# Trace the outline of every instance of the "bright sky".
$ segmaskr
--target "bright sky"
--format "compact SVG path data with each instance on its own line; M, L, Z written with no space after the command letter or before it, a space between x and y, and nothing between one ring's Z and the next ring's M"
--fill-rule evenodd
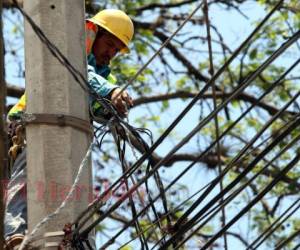
M254 29L249 24L260 19L265 14L264 10L258 7L256 3L251 3L241 7L248 15L251 14L248 18L241 18L241 15L235 11L227 12L218 8L212 9L210 12L210 17L213 24L218 27L225 39L226 44L230 45L231 51L238 47L243 40ZM204 184L215 176L214 171L209 171L204 168L195 167L190 173L183 178L181 182L189 187L191 195L199 186L199 181ZM21 59L20 62L16 64L10 54L6 54L5 62L6 64L6 79L8 83L12 83L20 86L24 86L24 78L19 74L23 67L24 60ZM190 129L192 124L197 124L199 111L196 107L179 125L177 129L179 135L186 134ZM4 34L9 34L12 32L17 32L17 34L22 34L22 31L16 30L12 20L14 17L10 12L6 11L4 14ZM178 101L176 107L180 107L169 110L168 119L161 123L166 126L175 118L186 103ZM173 178L178 175L186 164L176 164L179 166L163 174L166 178ZM17 53L22 59L24 52L22 45L22 39L12 42L8 36L7 38L9 42L6 44L6 48L14 47L15 42L20 49ZM162 152L167 153L174 144L170 141L166 141L158 150L162 155ZM234 240L229 240L229 249L237 249L244 246ZM141 109L138 108L131 111L130 120L132 121L139 116ZM243 228L235 228L239 231L245 233ZM9 98L8 103L16 102L10 98ZM187 145L185 149L190 148ZM159 112L159 107L156 111Z

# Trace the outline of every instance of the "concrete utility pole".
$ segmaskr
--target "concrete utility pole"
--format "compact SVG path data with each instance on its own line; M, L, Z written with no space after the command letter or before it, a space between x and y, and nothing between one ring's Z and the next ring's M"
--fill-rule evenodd
M88 96L75 81L66 68L59 63L37 37L27 22L25 22L25 51L27 108L26 113L33 114L44 114L35 116L36 120L26 126L27 148L27 179L28 221L30 233L38 222L57 208L64 199L73 182L80 164L86 153L91 140L91 134L75 128L78 123L83 120L82 124L89 128L88 101ZM73 65L85 75L86 71L84 15L84 0L53 0L49 1L39 0L26 0L24 4L24 9L34 20L47 36L61 51L70 61ZM80 182L80 193L77 189L76 194L63 212L49 222L42 233L61 231L66 223L71 222L88 204L88 198L91 182L91 169L89 165L83 175ZM70 118L74 121L66 126L61 126ZM38 249L45 249L44 245Z
M6 91L6 87L4 79L4 52L3 48L2 15L2 6L3 2L0 0L0 118L1 116L0 123L0 157L1 161L0 166L0 202L1 200L0 209L0 249L3 249L3 237L4 233L3 229L4 215L4 206L3 199L4 189L3 191L4 172L8 173L7 172L7 142L5 124Z

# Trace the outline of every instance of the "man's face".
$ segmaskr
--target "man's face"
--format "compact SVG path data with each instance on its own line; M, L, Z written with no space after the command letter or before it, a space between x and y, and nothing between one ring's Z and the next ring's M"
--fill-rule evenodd
M98 35L97 36L94 42L93 49L93 54L95 55L96 61L98 66L107 65L109 64L111 59L123 48L124 48L124 44L117 38L109 33L105 31L103 32L102 32Z

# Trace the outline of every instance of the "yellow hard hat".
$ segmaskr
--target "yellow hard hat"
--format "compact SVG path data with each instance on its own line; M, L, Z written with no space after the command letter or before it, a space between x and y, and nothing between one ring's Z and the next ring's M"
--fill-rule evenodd
M134 27L132 22L129 16L122 11L121 10L111 9L106 9L97 13L95 16L87 20L103 28L112 34L123 42L126 47L120 51L123 53L128 53L129 51L128 47L131 40L133 36L134 31Z

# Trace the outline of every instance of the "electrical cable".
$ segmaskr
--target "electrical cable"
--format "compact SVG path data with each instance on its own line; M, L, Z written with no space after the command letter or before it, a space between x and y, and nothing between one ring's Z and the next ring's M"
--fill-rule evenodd
M293 233L286 239L282 241L278 244L274 250L279 250L284 249L285 246L296 237L299 236L300 232L300 229L298 229Z
M15 1L16 0L14 0L14 1ZM282 2L282 1L281 0L281 2ZM220 72L220 71L219 70L219 72ZM149 153L149 152L148 151L148 153ZM153 174L153 171L152 172Z
M133 83L137 78L148 66L160 53L162 50L176 35L185 25L194 15L201 7L203 3L202 1L200 4L196 6L196 7L185 19L171 35L171 36L167 38L161 46L153 55L137 72L128 82L128 83L121 88L121 90L115 98L122 94L123 91L131 85L133 84Z
M297 153L293 160L277 175L276 176L267 187L264 188L247 206L237 215L227 223L225 227L220 230L210 239L206 243L202 248L202 250L204 250L208 249L215 240L221 235L229 228L246 213L250 209L267 193L286 175L299 161L300 159L300 154ZM291 236L287 241L279 245L276 249L282 249L282 247L287 242L293 238Z
M203 12L204 14L206 25L207 38L209 57L209 72L211 76L212 78L214 74L214 68L212 50L212 45L210 29L209 11L208 6L207 0L203 0L204 2ZM219 139L217 143L218 171L219 175L220 175L222 171L221 164L220 141ZM216 85L214 80L212 83L213 105L213 106L215 110L217 106L216 95ZM218 116L216 113L215 120L215 125L216 137L218 140L219 136L219 129ZM226 216L225 209L222 209L221 223L222 227L226 224ZM224 234L224 250L228 250L227 236L228 235ZM220 179L219 186L220 184L220 190L222 193L223 189L223 179ZM220 201L221 205L223 202L223 196Z
M177 212L175 211L180 211L180 208L184 206L187 202L197 195L207 187L210 184L208 183L197 191L195 192L190 196L179 204L174 208L170 209L168 213L170 214L174 214ZM144 229L144 232L148 232L147 231L155 226L155 224L157 224L161 221L167 216L163 214L159 220L159 221L155 221L151 223L148 227ZM120 247L119 249L121 249L127 245L131 242L135 240L135 238L134 238L129 241L128 241L121 246ZM106 248L110 245L106 243L101 247Z
M195 209L208 194L215 186L217 184L217 180L218 180L223 177L228 170L232 167L234 163L236 163L239 158L240 158L242 154L244 154L251 144L253 144L259 137L273 122L273 121L277 119L280 115L300 94L300 92L298 92L290 101L267 122L260 131L254 137L240 152L227 166L224 170L222 175L220 175L216 178L216 182L212 184L202 196L193 204L177 222L177 226L181 224L181 221L185 220L190 213ZM235 185L239 182L237 180L241 179L242 174L240 174L231 184L226 187L226 190L233 185ZM204 210L208 207L206 205L201 211L206 211ZM219 199L217 199L213 202L215 202ZM173 235L172 237L177 237Z
M239 189L237 190L231 195L227 198L225 200L226 204L230 201L235 198L235 196L241 193L242 189L249 185L250 182L252 181L267 168L270 164L272 162L278 157L283 154L283 153L300 139L300 135L299 134L296 138L283 149L281 151L278 155L273 158L271 162L270 162L254 176L243 185L243 187L239 187ZM176 249L180 248L185 241L195 233L199 231L204 225L212 219L212 217L216 215L221 209L217 210L219 211L214 212L218 206L219 207L221 206L219 205L218 205L210 211L205 211L206 215L202 215L202 217L198 218L198 221L202 220L204 218L211 213L213 212L215 213L211 216L203 223L198 227L194 231L190 236L183 241L182 241L180 245L178 245ZM277 143L280 143L280 140L277 140ZM197 221L194 225L198 223ZM165 245L162 249L164 249ZM225 204L221 205L224 206ZM296 123L294 122L293 122L294 124Z
M277 159L282 155L296 143L300 140L300 135L298 135L288 144L275 156L274 156L272 160L270 161L261 169L245 183L240 187L232 194L228 197L225 200L219 207L224 206L226 205L240 194L244 189L250 185L250 183L266 170L271 164L273 162ZM180 243L178 247L182 246L189 238L193 236L193 234L197 232L207 223L222 209L215 211L218 206L212 209L214 211L208 211L210 212L205 211L205 215L199 215L199 217L195 223L193 224L195 225L197 224L212 212L214 212L215 213L208 218L200 225L187 237ZM294 127L295 123L292 119L292 127ZM280 140L276 139L276 144L280 143ZM285 136L289 135L285 132ZM271 150L273 147L272 145Z
M246 87L250 85L253 80L272 62L297 40L299 39L300 35L300 30L291 37L267 59L263 64L259 66L257 70L252 73L246 80L243 84L240 84L234 92L220 105L213 111L202 121L185 137L161 160L154 166L147 176L146 176L139 181L135 187L134 185L132 192L147 180L148 176L150 176L160 167L176 152L192 138L207 122L211 119L225 106L236 96L243 91ZM105 217L101 215L92 225L84 230L85 235L89 231L98 223ZM113 205L109 211L113 211L124 201L120 200ZM102 196L101 194L100 198L101 200Z
M112 123L110 125L110 131L111 131L118 149L119 158L121 163L123 172L126 171L125 160L125 140L123 143L123 147L121 150L121 139L117 131L116 125ZM132 215L133 217L136 216L137 212L135 205L133 201L132 195L129 196L129 201L131 208ZM141 247L143 250L145 245L146 250L150 250L149 249L147 242L143 233L141 233L140 236ZM141 226L138 219L136 220L135 221L135 226L137 234L138 234L142 231ZM129 186L128 179L126 179L124 180L127 191L129 190Z
M248 246L247 250L251 250L256 249L272 234L274 233L276 229L277 229L288 219L296 212L297 212L300 207L300 204L297 205L298 202L299 204L300 199L298 199L288 207L281 216L280 216L267 228ZM293 210L291 209L295 206L296 206Z
M33 20L18 4L16 0L12 0L14 5L21 13L28 22L37 36L40 40L48 49L53 56L67 69L74 79L80 86L83 90L93 97L107 110L118 120L122 120L121 119L117 112L107 99L97 94L90 85L83 74L73 66L70 62L54 44L50 41L42 30L36 24Z
M191 169L191 167L195 165L199 160L200 159L205 156L205 154L209 152L216 144L218 140L216 140L203 152L199 155L195 161L194 161L180 174L166 187L166 191L170 189L181 177ZM242 118L254 107L257 105L254 102L247 110L221 134L219 139L223 138ZM267 91L263 93L263 95L256 101L258 102L266 96L268 92L272 90L274 88L279 84L281 79L282 79L291 71L294 66L295 68L295 63L291 68L280 77L274 84L275 85L271 85ZM118 233L111 239L114 239L120 235L122 230L123 231L128 227L126 226ZM154 203L158 198L159 196L156 196L153 201ZM142 211L137 215L139 216L144 212ZM149 204L144 208L146 209L150 206ZM135 218L131 221L128 226L133 222ZM281 129L278 129L278 133L279 131Z
M176 240L176 238L178 238L194 225L197 220L198 222L200 217L201 219L213 205L222 197L234 187L234 183L236 184L240 182L240 181L257 163L259 161L279 143L281 139L288 135L294 127L295 126L295 122L293 119L290 125L289 123L288 126L276 139L276 142L275 140L254 159L252 161L249 165L245 167L244 171L236 177L236 179L229 184L224 190L223 193L221 193L217 195L213 198L191 218L185 223L179 227L179 226L176 227L180 229L167 241L166 245L171 240ZM185 221L187 221L186 213L179 218L181 219L184 215L185 217ZM192 205L193 207L196 203L198 206L199 199ZM217 181L215 178L212 182L216 185ZM206 191L200 196L207 196L207 195ZM204 198L200 197L200 201L204 200L202 199ZM197 207L195 206L194 210ZM300 119L299 117L297 120Z
M286 74L283 74L283 76L280 78L282 79L284 75L285 76L286 76L287 73L291 71L293 67L295 67L297 63L298 62L294 63L290 69L286 72ZM274 117L272 121L279 116L280 116L280 115L283 111L285 108L285 107L280 111L282 112L280 112ZM257 138L256 138L254 139L252 140L255 141L256 141ZM279 82L280 81L276 81L277 85ZM272 122L267 123L270 125ZM266 94L262 95L265 96L265 95ZM255 105L254 103L253 107Z
M202 91L201 90L198 94L180 114L164 132L151 147L148 152L141 157L140 160L135 163L130 169L111 185L109 189L104 192L98 199L94 200L94 202L90 204L88 208L81 213L75 221L74 224L78 223L78 222L86 213L86 212L94 207L95 203L103 199L125 176L131 173L137 169L141 165L143 161L147 159L151 154L161 143L178 123L181 119L193 106L196 102L205 92L209 88L209 84L206 85ZM269 19L281 5L284 2L281 0L263 19L251 33L243 42L234 52L231 56L217 72L212 79L214 81L224 72L229 65L236 57L239 53L252 39L261 28Z

